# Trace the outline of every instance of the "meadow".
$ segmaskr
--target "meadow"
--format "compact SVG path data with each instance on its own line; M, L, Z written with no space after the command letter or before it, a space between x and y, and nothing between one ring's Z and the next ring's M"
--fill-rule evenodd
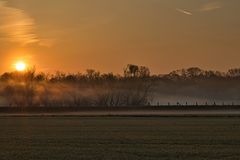
M130 160L134 159L145 160L177 160L204 160L202 159L230 160L239 159L240 155L240 118L236 117L0 117L0 124L1 129L0 136L0 160L27 160L31 159L38 160L56 159L61 160L71 160L75 159L94 160L102 159L107 160Z

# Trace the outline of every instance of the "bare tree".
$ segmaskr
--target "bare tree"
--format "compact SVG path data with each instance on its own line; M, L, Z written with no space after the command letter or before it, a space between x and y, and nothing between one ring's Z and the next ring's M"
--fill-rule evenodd
M138 73L139 69L140 68L136 65L130 64L129 63L125 69L124 68L124 73L125 77L136 77Z

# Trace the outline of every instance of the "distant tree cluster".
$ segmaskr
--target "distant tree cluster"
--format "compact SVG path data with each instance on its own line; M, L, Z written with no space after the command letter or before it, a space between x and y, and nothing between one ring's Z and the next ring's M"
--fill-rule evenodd
M166 75L162 75L161 77L174 80L185 80L202 79L208 80L211 79L223 79L227 80L232 79L240 79L240 68L232 69L228 70L225 74L225 72L216 71L208 70L210 71L203 70L197 67L192 67L192 68L177 70L173 71L170 73Z
M179 90L184 88L185 92L187 85L200 81L197 86L200 86L199 92L203 87L209 89L210 84L213 86L217 84L216 81L221 81L221 84L215 87L213 94L220 88L218 87L225 88L229 87L231 80L231 87L234 88L239 85L240 77L240 69L231 69L226 73L215 71L206 71L196 67L192 68L177 70L165 75L151 75L150 69L148 67L129 64L123 69L123 75L108 73L101 73L92 69L88 69L85 73L70 73L56 72L55 74L37 73L34 68L28 70L24 72L17 72L5 73L0 76L0 104L8 106L53 106L74 106L78 107L83 106L146 106L150 104L152 99L152 93L159 94L167 93L172 94L179 92L184 95L186 93ZM169 85L169 83L174 83L174 85ZM234 93L238 94L238 90ZM191 90L190 92L195 92Z
M173 71L168 74L151 75L150 69L148 67L129 64L123 69L123 76L119 74L107 73L101 73L93 69L87 69L85 73L68 73L68 74L59 71L54 74L36 73L35 68L30 69L23 73L19 72L4 73L0 77L0 82L5 82L10 80L19 81L30 81L28 80L34 81L61 82L75 82L82 81L86 82L97 81L108 81L131 80L141 80L154 79L183 80L206 79L206 80L215 79L240 79L240 68L231 69L226 72L222 72L209 70L210 71L203 70L197 67L194 67L186 69L177 70Z
M18 72L4 73L0 78L0 99L3 99L5 105L10 106L53 106L51 107L58 106L105 106L144 106L149 104L149 95L152 81L140 78L133 80L133 77L128 77L112 74L114 73L106 73L102 74L99 72L89 68L85 73L68 74L61 72L57 72L54 74L36 73L34 68L24 72Z
M150 69L147 67L143 66L139 66L131 64L129 64L124 70L124 77L140 78L149 78L150 76Z

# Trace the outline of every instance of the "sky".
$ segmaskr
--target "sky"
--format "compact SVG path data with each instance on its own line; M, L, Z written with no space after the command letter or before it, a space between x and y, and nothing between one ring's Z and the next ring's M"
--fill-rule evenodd
M195 66L205 69L210 69L224 71L230 68L240 67L239 61L240 57L240 0L119 0L0 0L0 73L14 70L13 65L17 60L22 60L31 65L35 65L38 71L49 72L61 71L68 72L82 72L89 68L93 68L102 72L107 72L122 73L123 68L128 64L135 64L147 66L151 69L152 73L166 73L176 69L186 68Z

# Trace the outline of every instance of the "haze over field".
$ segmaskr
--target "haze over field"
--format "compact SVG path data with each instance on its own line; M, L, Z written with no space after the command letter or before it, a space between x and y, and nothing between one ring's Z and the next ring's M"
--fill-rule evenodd
M226 160L239 159L240 155L240 37L240 0L0 0L0 159L5 160L41 160L52 159L63 160L84 159L93 160L97 159L112 160L157 160L161 159L176 160L189 160L211 159Z
M218 105L229 106L240 105L240 69L231 69L227 72L211 71L202 70L199 68L192 68L173 71L171 73L163 75L151 75L150 68L130 64L125 67L123 75L116 75L112 73L101 73L90 69L83 73L67 73L58 72L54 74L36 73L34 69L24 71L25 65L19 62L16 66L17 71L0 75L0 105L4 106L33 107L31 106L58 107L121 107L132 106L137 107L155 105L175 105L182 106L197 105L214 106Z
M240 0L200 0L196 1L190 0L103 0L22 0L0 0L0 60L5 63L0 63L0 72L10 71L14 70L13 65L17 60L24 60L30 65L36 65L37 69L41 71L48 72L59 70L70 72L83 71L88 68L95 68L100 71L122 73L122 67L130 63L145 65L150 67L153 73L167 73L178 68L186 68L192 66L198 66L204 69L211 69L225 71L230 68L234 68L239 67L240 52L240 22L239 18L240 12Z

